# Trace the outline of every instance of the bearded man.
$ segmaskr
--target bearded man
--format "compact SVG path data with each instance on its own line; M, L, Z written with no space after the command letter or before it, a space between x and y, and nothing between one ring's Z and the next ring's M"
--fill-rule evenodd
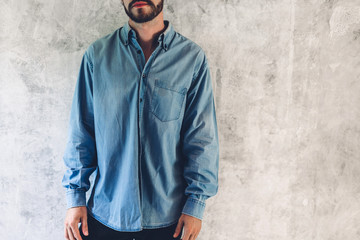
M61 183L66 189L67 210L64 225L64 235L66 239L75 240L168 240L172 239L195 240L200 232L206 199L215 195L218 191L219 144L214 100L208 62L205 54L201 47L176 31L169 21L163 19L163 0L123 0L122 4L129 19L122 27L90 44L83 56L73 98L70 115L68 139L63 159L67 169ZM90 188L89 176L95 172L93 187L88 202L85 194Z

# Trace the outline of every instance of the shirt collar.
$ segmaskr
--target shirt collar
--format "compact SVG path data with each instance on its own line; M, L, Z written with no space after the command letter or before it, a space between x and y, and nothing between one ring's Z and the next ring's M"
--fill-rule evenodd
M167 20L164 20L164 22L166 29L159 35L158 40L159 44L161 44L162 48L166 51L168 50L171 40L175 32L173 27L171 23ZM137 38L136 35L135 30L130 26L128 21L126 21L126 22L121 30L121 34L123 41L124 44L127 45L129 44L129 41L131 37Z

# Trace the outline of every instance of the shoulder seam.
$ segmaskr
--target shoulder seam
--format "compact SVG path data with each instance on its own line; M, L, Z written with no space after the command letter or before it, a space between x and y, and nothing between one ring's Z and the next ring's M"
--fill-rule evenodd
M93 58L93 50L94 52L93 48L93 44L91 44L85 52L88 62L90 65L91 71L93 71L93 61L92 56ZM88 52L91 51L92 51L92 54Z

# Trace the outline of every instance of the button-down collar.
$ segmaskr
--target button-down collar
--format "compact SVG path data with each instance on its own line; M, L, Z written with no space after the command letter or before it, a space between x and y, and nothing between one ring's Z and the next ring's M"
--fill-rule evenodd
M166 29L159 35L158 40L159 44L161 44L161 45L164 50L168 50L170 43L172 38L175 33L174 29L172 25L168 20L164 20L164 22ZM130 26L128 21L126 21L126 22L123 26L121 33L122 39L124 44L127 45L129 44L129 41L131 37L137 38L135 30Z

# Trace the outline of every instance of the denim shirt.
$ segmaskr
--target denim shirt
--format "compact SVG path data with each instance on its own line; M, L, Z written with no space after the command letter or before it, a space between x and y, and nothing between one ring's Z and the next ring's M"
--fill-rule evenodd
M163 20L166 28L158 37L158 45L147 61L137 39L136 33L127 22L117 30L91 43L84 53L74 92L69 121L68 139L63 159L66 169L61 182L66 191L67 208L82 206L86 206L89 214L108 227L120 231L138 231L145 229L165 227L177 222L182 213L201 219L204 212L206 199L215 195L218 189L219 144L214 100L208 62L204 52L200 46L175 31L169 20ZM86 193L90 188L90 175L95 172L93 187L87 202Z

